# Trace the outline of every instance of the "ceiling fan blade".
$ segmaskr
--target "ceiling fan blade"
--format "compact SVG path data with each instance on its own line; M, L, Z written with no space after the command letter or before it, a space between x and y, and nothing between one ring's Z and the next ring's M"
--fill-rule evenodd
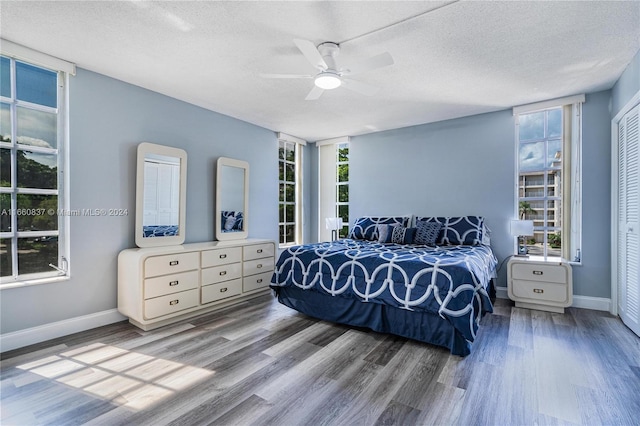
M315 100L319 98L322 94L324 91L324 89L314 85L312 89L308 94L305 99L306 100Z
M365 83L350 79L342 78L343 87L349 90L368 96L372 96L376 94L379 90L379 88Z
M309 62L316 68L323 70L329 68L319 52L317 48L311 41L300 39L293 39L294 42L298 48Z
M311 75L286 74L266 74L262 73L261 72L260 77L265 78L286 79L310 78L314 77Z
M353 75L372 70L392 65L395 63L392 57L388 52L384 52L384 53L374 56L365 60L361 62L348 67L349 71L344 74Z

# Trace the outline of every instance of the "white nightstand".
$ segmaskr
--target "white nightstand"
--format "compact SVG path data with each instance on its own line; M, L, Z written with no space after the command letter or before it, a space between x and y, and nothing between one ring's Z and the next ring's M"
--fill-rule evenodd
M545 260L541 257L513 257L508 263L507 279L508 297L515 302L516 307L520 307L562 313L565 307L572 306L572 270L570 264L564 261L555 261Z

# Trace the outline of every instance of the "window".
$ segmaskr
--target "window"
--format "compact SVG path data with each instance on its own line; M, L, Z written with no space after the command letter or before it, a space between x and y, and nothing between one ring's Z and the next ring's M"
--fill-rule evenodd
M516 112L517 162L517 204L519 219L532 220L534 224L534 235L527 237L527 254L548 257L559 257L580 262L580 225L581 221L580 184L580 121L581 103L575 101L571 103L559 103L516 108Z
M340 137L316 142L318 147L319 195L318 237L320 241L329 241L333 238L332 231L326 228L326 219L340 217L343 221L343 226L338 232L338 236L342 238L347 236L349 228L349 175L350 137Z
M65 109L65 91L67 74L63 71L36 66L28 62L3 54L0 58L1 71L0 94L0 263L1 283L6 286L40 279L67 275L68 261L65 233L67 221L61 212L64 208L64 167L66 130ZM15 46L3 41L3 49Z
M349 147L349 143L343 143L336 146L336 201L336 217L342 218L344 226L338 232L339 238L346 238L349 230Z
M305 142L295 137L279 133L279 240L280 246L285 246L299 244L302 239L301 219L302 213L300 199L301 201L301 177L302 151L301 147Z

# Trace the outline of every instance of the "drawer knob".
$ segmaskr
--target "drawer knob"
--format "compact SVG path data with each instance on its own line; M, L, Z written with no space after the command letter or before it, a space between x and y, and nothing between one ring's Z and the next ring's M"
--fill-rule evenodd
M262 283L263 279L262 280L261 278L257 280L257 283Z
M262 264L258 264L257 267L258 268L262 268L263 265Z
M170 261L169 264L171 266L175 266L179 264L179 261L177 260L173 260L175 261Z
M220 292L222 292L222 293L227 291L229 289L225 287L223 288L222 289L221 287Z
M538 289L534 288L533 291L535 293L541 294L545 292L544 291L543 289Z
M261 253L264 251L262 249L258 249L257 252L257 253Z
M173 300L169 302L170 307L171 306L175 305L179 303L179 299L175 299L177 300Z
M539 275L539 276L543 275L543 271L541 271L535 270L531 272L535 275Z
M222 271L218 274L221 276L222 276L226 275L227 271Z
M169 284L169 286L175 286L179 284L179 281L177 280L175 281L171 281Z
M220 259L225 259L227 256L227 254L222 254L220 255L219 256Z

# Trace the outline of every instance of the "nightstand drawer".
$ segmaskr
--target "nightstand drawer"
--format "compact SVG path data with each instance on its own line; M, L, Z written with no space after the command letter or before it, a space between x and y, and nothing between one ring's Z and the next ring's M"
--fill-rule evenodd
M567 268L562 265L527 263L514 263L511 267L511 277L515 280L520 280L535 281L557 283L567 283L568 279L567 272L568 274Z
M512 285L512 293L518 300L522 300L526 299L530 301L568 303L568 292L567 285L562 283L558 283L518 280L513 280Z

